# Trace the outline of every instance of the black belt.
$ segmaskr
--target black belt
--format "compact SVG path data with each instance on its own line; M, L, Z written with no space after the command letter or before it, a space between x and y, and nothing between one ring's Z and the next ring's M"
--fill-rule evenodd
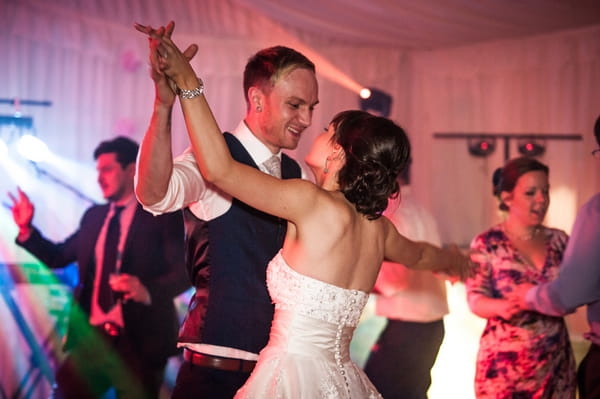
M221 370L242 372L249 373L253 370L256 364L256 361L238 359L221 357L204 354L192 351L184 348L183 354L184 360L196 366L212 368Z

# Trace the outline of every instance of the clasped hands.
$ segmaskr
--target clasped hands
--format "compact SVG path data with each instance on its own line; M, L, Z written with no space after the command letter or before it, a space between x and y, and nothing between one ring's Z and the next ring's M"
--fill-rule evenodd
M514 316L520 312L530 310L527 305L525 298L527 293L535 285L528 283L525 283L514 286L512 292L504 294L504 298L496 299L494 303L494 312L500 317L505 320L509 320Z
M433 274L448 281L453 284L459 281L464 281L469 277L473 276L475 267L477 262L477 257L478 253L473 251L472 250L465 254L456 244L450 244L442 250L445 251L447 260L447 266L441 269L434 271Z
M157 99L163 103L169 105L173 104L177 91L177 87L188 89L194 89L197 85L196 76L189 62L194 57L198 50L198 46L195 43L188 46L185 51L181 52L171 39L175 25L172 20L166 25L155 29L148 25L134 24L135 29L147 35L149 40L150 52L149 60L150 62L150 73L153 80L155 82ZM186 76L196 80L196 81L185 82Z

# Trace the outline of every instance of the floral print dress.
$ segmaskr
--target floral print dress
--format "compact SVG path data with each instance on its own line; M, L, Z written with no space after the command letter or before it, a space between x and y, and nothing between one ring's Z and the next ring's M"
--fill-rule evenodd
M536 312L526 311L517 314L507 321L498 317L489 318L481 337L477 359L475 386L476 398L513 399L568 399L575 398L576 385L575 372L575 363L567 329L562 317L547 316ZM546 243L546 260L541 271L525 260L511 243L501 227L497 225L475 237L470 247L487 255L485 262L477 264L474 276L466 281L468 293L476 293L492 298L505 298L518 283L539 284L553 280L558 275L559 267L567 241L567 236L563 231L550 228L544 228Z

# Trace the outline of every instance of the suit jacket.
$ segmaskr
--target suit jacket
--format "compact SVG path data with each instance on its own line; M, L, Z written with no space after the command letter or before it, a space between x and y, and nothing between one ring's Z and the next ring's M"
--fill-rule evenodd
M188 209L184 209L184 221L186 229L188 269L196 286L196 293L191 302L180 333L180 342L201 343L239 349L257 354L268 342L270 328L273 317L274 307L266 286L266 271L268 263L282 246L288 225L285 220L262 212L234 198L230 207L223 215L207 221L199 219ZM224 133L225 140L234 159L254 168L258 167L240 141L230 133ZM282 178L301 178L301 170L296 161L282 153Z
M124 333L141 356L151 362L161 362L177 352L176 339L179 324L173 298L189 287L184 265L184 232L181 211L154 217L145 211L138 203L123 250L121 272L137 276L146 287L151 295L151 305L145 305L131 300L123 304ZM36 228L25 242L17 243L38 258L50 268L62 268L77 260L79 276L79 282L73 294L76 306L72 306L65 344L65 350L70 349L80 341L88 324L95 271L95 245L109 209L109 204L93 206L86 211L80 222L79 229L61 243L55 243L47 240Z

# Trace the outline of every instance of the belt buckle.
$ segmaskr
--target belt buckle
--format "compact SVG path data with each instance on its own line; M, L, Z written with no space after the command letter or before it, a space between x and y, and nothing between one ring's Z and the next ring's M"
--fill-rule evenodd
M110 322L106 322L102 324L102 328L106 334L110 337L115 338L119 336L120 334L120 328L116 323Z

